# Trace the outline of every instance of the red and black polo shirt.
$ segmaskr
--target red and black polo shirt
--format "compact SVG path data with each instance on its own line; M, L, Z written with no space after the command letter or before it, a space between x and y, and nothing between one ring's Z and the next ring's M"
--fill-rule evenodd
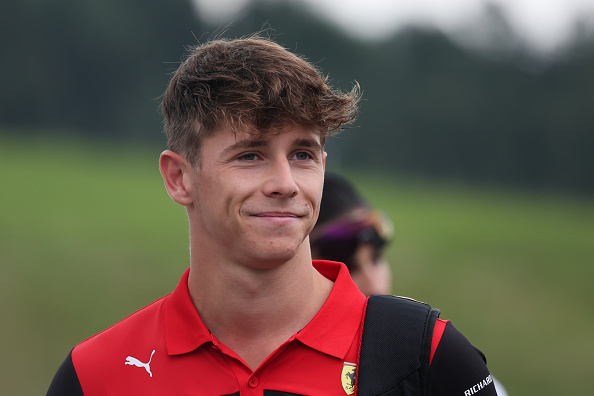
M342 380L356 365L366 303L366 299L353 282L346 267L342 264L326 261L314 261L313 265L321 274L335 282L332 292L316 316L300 331L294 335L269 356L255 371L251 370L237 354L220 342L208 330L200 318L190 298L187 284L189 269L185 273L174 291L104 331L82 342L73 349L54 377L48 395L185 395L342 395L351 394L353 388ZM482 357L451 324L438 320L433 342L430 376L443 381L451 381L451 356L465 356L459 371L469 389L483 378L490 378ZM464 374L466 365L480 366L472 376ZM434 364L446 368L434 375ZM453 340L444 347L442 342L447 339ZM479 396L486 396L493 393L481 392ZM439 384L433 384L432 389L439 389Z

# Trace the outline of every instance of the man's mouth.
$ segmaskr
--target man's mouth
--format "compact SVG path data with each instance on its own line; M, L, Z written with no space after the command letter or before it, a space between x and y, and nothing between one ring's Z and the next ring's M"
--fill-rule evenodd
M252 214L252 216L259 217L270 217L289 218L296 218L303 217L304 215L288 212L264 212L260 213Z

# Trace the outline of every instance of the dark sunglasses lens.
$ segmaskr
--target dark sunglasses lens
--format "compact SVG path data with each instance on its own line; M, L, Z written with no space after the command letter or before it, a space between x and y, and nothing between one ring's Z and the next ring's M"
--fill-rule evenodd
M375 228L365 228L359 233L358 238L359 243L368 243L372 245L376 250L380 250L386 245L387 241L383 238L380 235Z

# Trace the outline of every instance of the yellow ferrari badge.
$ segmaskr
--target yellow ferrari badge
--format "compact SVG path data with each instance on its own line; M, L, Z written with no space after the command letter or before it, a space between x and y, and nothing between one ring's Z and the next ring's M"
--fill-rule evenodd
M353 363L345 362L344 363L341 376L341 380L343 388L347 395L353 395L355 390L356 366L357 365Z

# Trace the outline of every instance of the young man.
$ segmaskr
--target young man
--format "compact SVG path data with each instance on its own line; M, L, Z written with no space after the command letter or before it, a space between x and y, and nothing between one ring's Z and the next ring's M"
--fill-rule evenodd
M186 207L190 230L191 265L173 292L99 334L77 345L63 363L48 390L48 395L337 395L354 394L363 320L367 300L352 281L344 264L320 261L312 263L308 236L318 217L322 192L326 154L323 149L326 137L354 119L359 98L358 86L346 94L332 91L314 66L269 40L253 37L239 40L217 40L195 47L173 76L162 101L169 149L160 155L160 168L168 193L174 201ZM442 338L443 353L435 352L433 360L457 369L464 378L460 395L480 388L481 395L494 394L486 382L491 378L480 354L453 329L453 343ZM433 394L453 394L446 370L434 375Z

